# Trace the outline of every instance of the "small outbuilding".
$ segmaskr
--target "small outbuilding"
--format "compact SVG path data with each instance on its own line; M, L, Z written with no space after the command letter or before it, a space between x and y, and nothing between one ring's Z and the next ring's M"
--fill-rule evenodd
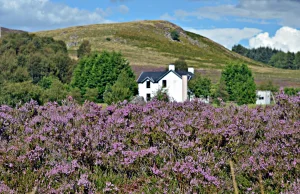
M258 91L256 92L257 96L256 104L259 105L267 105L271 103L271 91Z

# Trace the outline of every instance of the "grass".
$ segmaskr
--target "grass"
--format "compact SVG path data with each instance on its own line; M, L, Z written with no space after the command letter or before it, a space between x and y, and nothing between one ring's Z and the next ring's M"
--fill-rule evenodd
M35 32L39 36L48 36L53 37L58 40L64 40L68 45L76 43L78 45L69 47L69 52L72 58L76 58L76 51L80 43L84 40L89 40L92 45L92 50L103 51L101 50L119 51L130 61L131 66L138 66L142 69L149 69L150 66L154 69L164 67L172 62L181 56L185 57L189 65L195 68L199 71L203 72L215 82L219 79L221 71L226 64L231 61L239 61L247 63L253 72L255 77L255 81L259 84L269 80L273 81L275 85L286 87L300 87L300 70L286 70L274 68L252 60L233 52L205 37L189 32L185 31L179 27L167 21L138 21L134 22L107 24L99 24L93 25L72 27L68 28L49 31ZM168 34L175 29L180 32L180 42L172 40Z

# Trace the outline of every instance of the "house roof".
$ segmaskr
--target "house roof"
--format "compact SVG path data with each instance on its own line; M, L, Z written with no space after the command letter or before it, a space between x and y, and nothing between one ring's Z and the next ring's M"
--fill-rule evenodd
M137 81L138 83L142 83L147 80L149 80L154 83L158 83L161 79L171 72L175 73L180 79L181 79L183 75L187 75L188 76L188 80L190 80L194 75L193 73L185 71L178 71L168 70L170 71L154 72L142 72Z

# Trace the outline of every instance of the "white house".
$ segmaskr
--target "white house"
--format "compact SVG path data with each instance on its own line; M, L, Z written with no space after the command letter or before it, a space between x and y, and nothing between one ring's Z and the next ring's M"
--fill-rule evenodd
M258 91L256 92L257 96L256 104L261 105L266 105L271 103L271 91Z
M188 68L188 72L186 71L175 71L175 66L173 65L169 65L169 70L167 71L155 72L142 72L137 81L138 82L139 96L143 96L146 101L150 101L150 100L160 88L164 88L167 90L168 94L172 101L173 100L179 102L183 102L187 100L188 100L188 82L194 75L194 68Z

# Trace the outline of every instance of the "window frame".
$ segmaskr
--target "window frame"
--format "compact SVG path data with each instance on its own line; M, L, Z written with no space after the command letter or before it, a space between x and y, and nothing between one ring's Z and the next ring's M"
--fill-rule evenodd
M152 94L148 93L146 95L146 100L147 102L151 100L151 95Z
M162 88L166 88L167 86L167 80L162 80Z
M147 80L146 83L146 88L151 88L151 81Z

